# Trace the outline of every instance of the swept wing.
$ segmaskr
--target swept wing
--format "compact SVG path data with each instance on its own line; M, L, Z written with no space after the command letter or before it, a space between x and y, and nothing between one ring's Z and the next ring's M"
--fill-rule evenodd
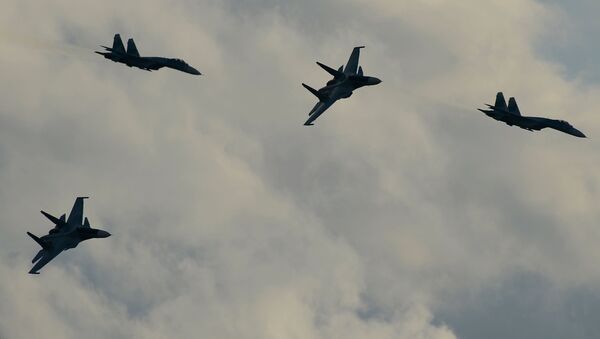
M309 117L307 121L306 121L304 125L309 126L313 125L313 122L323 113L330 107L332 106L335 101L335 100L330 99L324 102L321 101L316 104L309 114Z
M55 248L51 248L49 249L42 249L42 251L35 257L37 258L39 257L38 261L37 261L33 267L29 272L31 274L39 274L39 270L42 268L63 251L62 249Z
M81 226L83 223L83 221L84 199L86 199L89 197L78 197L75 202L67 220L67 223L73 225L77 226Z

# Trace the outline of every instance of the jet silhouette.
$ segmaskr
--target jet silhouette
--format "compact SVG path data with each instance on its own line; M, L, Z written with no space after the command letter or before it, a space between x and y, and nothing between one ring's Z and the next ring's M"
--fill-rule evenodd
M496 98L495 105L485 104L492 110L477 109L490 117L496 120L504 122L510 126L514 125L530 131L537 131L546 128L550 128L578 137L583 138L587 137L583 133L575 128L567 122L563 120L558 120L540 117L522 116L514 97L511 97L507 106L502 92L498 92Z
M133 39L129 39L127 45L127 50L125 50L120 34L115 34L112 47L102 46L107 52L103 52L95 51L95 53L102 55L106 58L116 62L123 63L130 67L135 67L149 71L157 70L163 67L167 67L194 75L202 75L199 71L189 65L183 60L174 58L156 57L141 57L137 49Z
M63 251L76 247L81 242L89 239L98 238L108 238L111 234L105 231L91 228L87 218L83 219L84 200L88 197L77 197L68 219L64 213L59 219L43 211L40 212L54 223L55 227L48 232L50 233L40 238L29 232L26 233L37 242L42 248L32 260L35 264L29 272L31 274L39 274L39 270Z
M379 78L364 76L362 67L359 66L360 49L364 48L364 46L354 48L346 66L341 66L338 71L319 62L316 63L335 78L328 81L325 87L317 90L303 83L304 87L320 100L309 113L309 118L304 125L309 126L323 113L338 100L350 97L356 89L366 86L376 85L382 82Z

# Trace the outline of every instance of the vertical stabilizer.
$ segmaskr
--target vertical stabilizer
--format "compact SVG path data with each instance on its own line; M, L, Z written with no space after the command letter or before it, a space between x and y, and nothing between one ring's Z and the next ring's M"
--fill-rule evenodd
M496 110L507 111L507 107L506 102L504 96L502 92L498 92L496 98L495 104L494 107Z
M520 116L521 114L518 106L516 101L514 97L509 98L508 109L509 112Z
M116 53L120 53L125 54L126 52L123 43L121 39L120 34L115 34L113 41L112 52Z
M130 38L128 41L127 46L127 54L130 55L134 56L139 57L140 55L136 46L133 39Z

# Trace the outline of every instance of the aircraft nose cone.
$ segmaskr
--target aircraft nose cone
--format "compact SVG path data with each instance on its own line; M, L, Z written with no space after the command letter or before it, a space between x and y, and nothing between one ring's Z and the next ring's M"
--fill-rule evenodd
M380 79L376 78L372 78L370 82L371 82L371 85L377 85L381 83L382 81Z
M101 238L106 238L111 236L112 235L108 232L101 230L99 230L97 234L98 237Z
M379 85L381 82L382 81L377 78L373 77L369 77L369 79L367 83L370 86Z
M188 73L195 75L201 75L201 73L197 70L194 68L190 66L188 70Z
M584 134L580 131L574 128L573 127L572 135L577 136L575 137L586 138L585 134Z

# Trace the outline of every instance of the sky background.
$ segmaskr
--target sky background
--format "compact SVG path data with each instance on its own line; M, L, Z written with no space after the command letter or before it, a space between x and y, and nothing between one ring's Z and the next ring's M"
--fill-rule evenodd
M600 131L599 2L590 0L345 0L59 1L7 0L0 12L0 338L218 338L529 339L598 338L600 334L600 209ZM26 274L39 247L24 233L46 234L52 225L38 212L42 209L56 215L69 212L76 196L90 196L85 211L93 226L111 232L111 238L86 242L54 259L38 277ZM366 73L383 79L380 85L359 90L350 99L336 103L311 129L302 126L316 99L300 86L304 82L318 88L330 77L313 63L317 60L338 68L356 45L366 45L360 61ZM492 101L497 91L517 97L522 113L567 120L590 137L582 140L553 130L532 133L493 121L474 109ZM204 74L201 78L167 69L151 73L115 64L92 53L98 44L109 45L115 33L134 38L141 55L181 57Z

